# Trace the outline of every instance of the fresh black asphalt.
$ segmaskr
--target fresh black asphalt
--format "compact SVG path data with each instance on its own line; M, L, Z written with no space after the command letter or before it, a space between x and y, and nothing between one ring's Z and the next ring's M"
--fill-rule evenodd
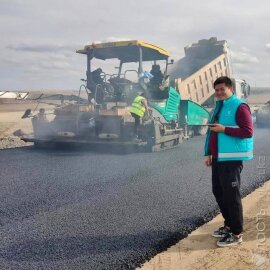
M37 150L32 147L0 150L0 233L1 237L0 248L0 269L28 270L37 269L92 269L96 270L107 269L133 269L184 237L190 232L213 217L217 212L217 207L211 191L210 169L203 166L202 159L204 137L195 137L176 148L158 153L111 153L110 149L103 151L55 150ZM270 178L270 130L256 130L255 159L244 164L242 176L242 194L247 194Z

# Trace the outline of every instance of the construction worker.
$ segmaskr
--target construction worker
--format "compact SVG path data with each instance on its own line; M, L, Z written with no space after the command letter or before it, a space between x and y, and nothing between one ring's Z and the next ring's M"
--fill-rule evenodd
M162 83L164 76L165 75L161 72L160 67L160 65L152 65L152 68L150 72L151 73L153 77L150 80L150 84L153 85L153 86L158 88Z
M137 97L133 100L132 106L130 107L129 111L134 119L135 119L135 122L133 132L135 139L140 139L139 136L138 128L140 124L141 120L141 119L145 114L147 112L150 110L148 106L147 100L144 93L142 92L140 92Z
M43 108L42 107L39 111L39 113L32 118L32 122L34 133L39 136L39 135L43 135L45 134L45 130L46 132L48 131L47 127L48 120L45 113L45 109Z
M94 98L99 102L97 103L102 103L103 98L103 94L102 87L99 87L98 86L102 85L105 83L104 80L104 79L101 74L104 73L101 68L98 68L90 73L90 76L87 83L87 87L89 91L88 93L89 95L89 99ZM97 91L97 87L100 90L98 91ZM96 94L96 91L99 93Z
M92 72L91 73L93 82L96 84L100 84L104 83L104 80L101 75L103 72L101 68L99 68L97 69Z
M36 116L38 122L41 123L47 123L48 121L45 113L45 109L44 108L40 108L39 112Z

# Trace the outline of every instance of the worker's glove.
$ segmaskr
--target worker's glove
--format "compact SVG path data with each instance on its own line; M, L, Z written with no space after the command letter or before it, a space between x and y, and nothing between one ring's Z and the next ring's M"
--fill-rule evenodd
M152 117L152 110L150 109L148 109L148 112L147 110L142 118L142 121L143 123L151 119Z

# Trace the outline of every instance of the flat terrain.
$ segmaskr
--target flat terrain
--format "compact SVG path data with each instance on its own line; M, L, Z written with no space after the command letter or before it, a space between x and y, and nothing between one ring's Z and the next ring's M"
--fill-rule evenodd
M0 104L0 138L5 136L6 137L12 134L16 129L21 129L25 132L32 132L31 122L30 119L20 119L26 109L30 109L34 112L38 112L38 109L42 107L46 109L46 111L52 112L54 106L42 103L38 104L37 102L33 101L28 102L5 104ZM257 95L253 94L248 97L248 101L252 107L256 107L256 104L263 104L270 99L270 93L264 92ZM70 92L64 92L64 94L70 94ZM55 102L50 101L54 104Z
M0 177L1 181L0 196L1 203L0 214L1 218L0 269L96 269L132 269L180 240L193 230L213 217L217 209L215 201L211 193L210 170L203 167L202 160L203 137L198 137L184 143L178 148L158 153L149 154L143 153L118 154L109 149L103 151L54 151L50 150L46 151L36 150L31 147L1 150L0 159ZM269 130L256 130L256 158L251 162L246 163L243 174L242 189L243 194L247 194L270 177L270 145L266 143L269 139ZM259 173L258 166L261 156L265 157L266 167L264 175Z
M262 93L258 95L253 94L248 97L247 100L249 104L263 104L267 102L268 101L270 101L270 93Z
M84 151L74 150L36 150L31 146L13 149L0 150L0 225L1 242L0 247L0 269L28 269L133 269L160 252L175 244L197 227L211 219L216 214L217 206L211 193L210 170L202 166L203 137L197 137L183 143L179 148L153 154L137 153L126 154L110 149ZM222 256L221 251L216 251L213 239L209 238L209 232L221 222L218 218L198 232L205 235L198 238L191 237L193 245L188 242L177 244L177 251L182 247L180 256L191 259L182 261L186 265L193 265L195 269L201 269L201 265L206 265L208 270L221 269L221 262L229 266L225 258L222 262L216 259ZM270 177L270 161L269 130L256 130L256 148L254 161L246 163L243 174L242 189L243 195L249 193ZM0 148L12 148L27 145L11 134L19 128L28 134L32 129L30 119L20 119L26 109L36 107L35 102L26 104L0 104ZM168 267L168 256L163 254L158 256L159 265L155 259L148 265L149 269L178 269ZM255 210L261 207L257 195L249 198L247 204L258 202L246 215L253 220L256 215ZM254 241L254 228L249 220L247 224L249 251ZM250 96L250 102L263 103L270 99L270 95L266 96ZM238 269L247 269L247 256L239 257L243 264ZM264 175L259 168L263 158L265 160L266 168ZM265 226L270 226L268 215ZM223 256L230 258L230 251ZM194 254L194 245L198 246ZM49 105L46 110L53 109ZM208 256L213 259L207 261Z

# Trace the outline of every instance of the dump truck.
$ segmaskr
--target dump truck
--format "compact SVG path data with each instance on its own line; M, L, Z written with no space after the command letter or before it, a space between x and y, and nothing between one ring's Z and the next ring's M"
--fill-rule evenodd
M270 100L263 105L259 107L255 114L256 118L256 126L259 128L270 128Z
M201 134L206 132L206 125L209 119L209 112L199 103L182 95L179 87L175 87L175 82L168 83L168 67L174 62L169 60L169 52L153 44L138 40L131 40L87 45L82 49L76 51L80 54L85 55L87 60L86 79L85 84L81 85L78 95L78 102L56 108L54 112L55 116L52 121L39 121L37 115L32 118L34 134L22 136L22 140L33 143L38 147L49 144L69 143L74 144L131 146L142 147L151 151L157 151L178 145L182 140L196 133ZM139 92L144 92L152 113L146 117L140 127L140 140L133 140L133 132L134 120L129 111L132 102ZM161 68L163 78L160 84L151 83L151 73L146 70L151 68ZM29 110L25 117L30 115ZM103 69L99 68L103 63Z
M191 100L203 106L212 107L215 105L215 92L213 86L214 80L221 76L227 76L232 78L234 94L241 99L246 99L250 92L250 85L244 80L236 78L233 78L230 51L227 41L223 40L219 40L215 37L208 39L204 39L185 47L184 50L185 55L172 66L169 70L170 78L175 81L175 85L180 94L182 99L187 100Z

